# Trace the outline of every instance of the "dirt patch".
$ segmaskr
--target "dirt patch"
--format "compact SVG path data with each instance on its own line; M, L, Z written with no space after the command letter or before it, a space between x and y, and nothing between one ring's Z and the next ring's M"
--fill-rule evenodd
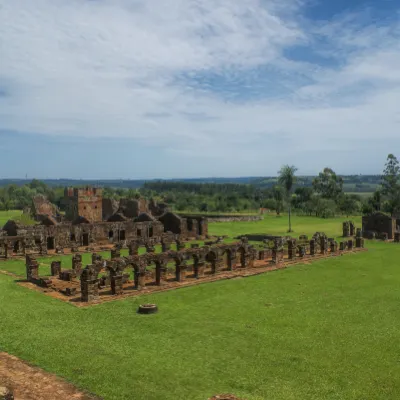
M220 395L216 395L210 398L209 400L242 400L237 397L231 394L222 394Z
M52 374L46 372L39 368L30 365L16 357L0 351L0 386L5 386L11 389L14 393L15 400L52 400L57 399L64 400L101 400L99 398L81 391L71 384Z

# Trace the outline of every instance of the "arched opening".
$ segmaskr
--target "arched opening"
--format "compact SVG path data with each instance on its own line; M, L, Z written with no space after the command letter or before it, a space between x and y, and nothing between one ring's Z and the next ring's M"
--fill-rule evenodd
M215 274L216 272L216 267L217 257L215 253L213 252L209 252L206 257L206 260L210 268L206 270L205 274Z
M113 238L114 234L113 230L110 230L108 234L108 238L111 239Z
M70 241L72 242L76 242L76 238L75 234L71 233L70 236Z
M19 240L16 240L14 243L13 247L13 251L14 253L18 253L20 249L20 244Z
M223 254L223 260L222 262L224 271L225 270L231 270L231 251L230 249L226 249Z
M50 250L54 250L55 248L55 238L53 237L47 237L47 249Z
M120 240L122 241L126 239L126 237L125 230L120 230L119 233L119 240Z
M89 246L89 234L87 233L83 233L82 236L82 245L85 246Z
M188 218L187 221L187 229L190 233L193 229L193 220L190 218Z

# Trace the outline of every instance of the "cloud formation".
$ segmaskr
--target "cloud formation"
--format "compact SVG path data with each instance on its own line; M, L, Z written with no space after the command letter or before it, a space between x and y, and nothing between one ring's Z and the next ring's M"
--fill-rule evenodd
M398 10L393 11L390 18L377 22L367 13L344 14L323 22L305 18L306 1L293 0L249 0L242 2L226 0L36 0L0 0L0 130L65 137L112 138L129 138L147 147L162 146L166 154L173 155L179 163L192 158L199 168L192 173L198 176L204 163L209 163L208 173L215 171L215 175L255 174L274 173L284 162L295 162L305 174L323 168L320 163L338 161L334 166L341 172L352 172L357 154L372 157L377 151L380 157L390 152L393 145L400 145L400 23ZM354 154L351 159L337 160L343 148ZM361 169L367 172L369 160L364 159ZM384 163L382 157L374 166Z

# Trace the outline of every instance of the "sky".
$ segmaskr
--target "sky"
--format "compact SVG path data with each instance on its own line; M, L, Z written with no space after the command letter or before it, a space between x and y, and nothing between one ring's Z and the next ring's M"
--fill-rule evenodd
M380 174L389 152L400 157L400 0L34 0L0 0L0 178L57 178L130 179L259 176L274 176L283 164L295 165L302 176L315 174L329 166L340 174Z

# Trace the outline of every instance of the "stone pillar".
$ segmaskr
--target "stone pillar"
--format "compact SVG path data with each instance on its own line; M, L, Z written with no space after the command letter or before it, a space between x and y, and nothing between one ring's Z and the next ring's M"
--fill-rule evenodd
M364 248L364 239L361 237L356 237L356 248Z
M288 242L288 259L290 259L291 260L296 258L296 240L294 239L289 239Z
M354 222L351 221L349 222L350 236L355 236L356 232L356 228Z
M184 261L181 262L176 264L176 279L178 282L182 282L185 281L186 277L186 265Z
M396 243L400 243L400 232L395 232L394 235L394 242Z
M120 249L118 248L114 248L116 249L111 249L111 257L112 261L114 259L120 258Z
M145 275L145 269L135 269L134 272L134 280L135 286L137 290L142 290L144 289L146 285L145 280L146 276Z
M81 301L87 302L98 300L99 296L99 280L93 269L89 268L85 268L82 272L80 279L81 289Z
M316 254L316 243L315 239L311 239L309 243L310 247L310 255L313 256Z
M330 249L331 253L336 253L338 249L338 243L335 241L331 241L330 244Z
M353 240L349 240L347 243L348 250L351 251L353 248Z
M99 299L99 292L98 294L99 287L98 282L99 284L99 279L86 280L86 279L81 280L81 299L83 302L87 302L94 301Z
M345 221L344 223L343 221L343 237L349 237L350 235L350 225L349 221Z
M131 241L128 246L129 255L132 256L137 256L139 253L139 246L136 241Z
M339 250L341 251L345 251L346 245L345 247L345 242L341 241L339 244Z
M171 250L171 242L169 240L165 239L163 239L161 243L162 248L162 252L167 252Z
M360 237L359 238L363 237L362 229L361 228L357 228L356 231L356 237Z
M272 262L275 264L279 264L283 262L283 249L281 248L273 248L272 253Z
M322 236L320 239L320 254L324 254L323 255L327 254L328 250L328 242L327 238Z
M82 256L79 254L75 254L72 258L72 268L75 273L75 274L79 274L82 269ZM93 257L92 258L93 260Z
M28 256L26 256L26 270L27 280L29 281L33 279L38 279L39 277L39 272L38 274L39 266L39 265L35 258Z
M61 271L61 261L53 261L51 264L51 275L54 276L59 276L59 275Z
M119 295L123 293L123 275L119 273L117 275L111 274L111 290L113 295Z
M194 268L195 279L196 278L200 278L204 277L205 270L206 264L204 261L195 261Z
M299 245L298 248L299 256L300 258L304 258L304 257L306 254L306 246L304 245Z
M162 264L156 264L156 285L160 286L163 285L164 281L165 283L167 279L167 269L166 265Z

